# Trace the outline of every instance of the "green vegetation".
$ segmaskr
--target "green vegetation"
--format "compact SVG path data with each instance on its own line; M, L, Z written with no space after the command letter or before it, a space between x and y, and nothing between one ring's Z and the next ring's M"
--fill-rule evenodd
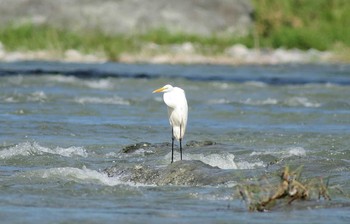
M148 43L154 43L162 46L164 45L179 44L189 42L199 46L200 53L207 54L214 54L222 52L225 48L246 40L245 38L223 37L212 36L210 37L202 37L197 35L193 35L181 33L174 34L163 28L151 31L145 34L115 35L111 36L100 32L87 32L81 33L68 31L46 26L36 26L29 24L25 24L20 26L11 26L4 29L0 29L0 41L8 51L20 50L24 51L31 50L38 50L45 49L61 53L69 49L75 49L85 53L102 52L111 60L117 60L119 55L124 52L134 53L141 50L144 45Z
M119 55L124 52L137 53L148 43L154 43L163 46L188 42L192 42L200 53L210 55L223 53L224 49L237 43L241 43L249 47L270 48L277 48L282 47L289 48L329 50L345 53L348 58L350 46L350 16L347 15L350 10L350 1L344 0L252 0L255 8L255 26L247 37L217 36L205 37L180 33L173 33L163 29L154 30L144 34L116 35L111 36L95 31L80 33L44 26L36 26L28 24L17 26L11 26L0 29L0 41L8 51L19 50L23 51L44 49L60 53L68 49L76 49L84 53L91 53L102 52L109 60L118 60Z
M11 26L4 29L0 30L0 40L8 51L20 50L22 51L46 49L50 51L54 51L58 53L62 53L66 50L71 49L75 49L85 53L102 52L111 60L116 60L121 52L134 49L136 45L133 41L133 39L123 35L109 36L99 32L80 33L68 31L46 26L36 26L29 24L25 24L20 26Z
M349 14L350 10L350 1L344 0L254 0L256 11L256 31L260 42L260 46L276 48L282 46L289 48L296 48L305 49L314 48L320 50L332 50L340 45L350 47L350 18Z

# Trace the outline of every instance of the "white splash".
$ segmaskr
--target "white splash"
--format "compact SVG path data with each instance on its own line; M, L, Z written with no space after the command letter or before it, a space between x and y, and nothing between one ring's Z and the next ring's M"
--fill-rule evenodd
M117 96L112 96L114 97L107 97L103 98L99 97L81 97L75 98L75 102L82 104L104 104L121 105L130 105L130 102L122 98Z
M213 84L214 87L219 89L226 90L232 88L228 83L216 82L214 83Z
M198 157L199 155L198 159L207 164L214 167L218 167L221 169L237 169L237 165L235 164L234 159L235 158L233 154L226 153L220 154L218 154L214 153L216 154L211 154L207 155L199 154Z
M113 85L110 80L106 79L100 79L98 80L88 81L84 81L84 85L90 88L97 89L112 89L113 87Z
M228 104L232 102L226 99L220 98L222 99L212 99L208 101L208 104L215 104L213 105L218 104Z
M87 157L89 155L83 147L74 147L63 148L59 147L53 148L49 148L41 146L37 143L24 142L16 145L7 149L5 149L0 151L0 158L3 159L7 159L11 158L15 156L22 156L41 155L46 154L44 153L58 155L66 157L79 156L83 157Z
M82 169L71 167L63 167L59 168L52 168L45 170L40 170L38 174L43 178L47 179L52 178L59 179L63 179L67 181L86 182L97 183L95 182L102 184L102 185L113 186L123 184L119 179L115 178L110 178L107 174L103 173L83 167Z
M38 102L42 102L46 100L47 98L46 94L42 91L38 91L34 92L28 96L28 101Z
M287 155L292 156L305 156L306 154L306 152L304 148L300 147L291 147L286 149L288 153Z
M245 84L249 86L258 87L267 87L267 84L263 82L257 81L248 81L243 84Z
M237 162L237 165L238 169L255 169L260 167L264 167L265 165L262 161L256 162L250 163L252 162L243 161L239 161L241 162Z
M213 99L208 100L208 104L222 104L239 103L243 104L248 105L258 106L283 104L292 107L302 106L305 107L319 107L322 105L319 103L310 101L308 98L304 97L293 97L282 100L280 100L273 98L267 97L269 98L263 99L254 99L250 98L244 99L237 101L233 101L225 98Z
M217 167L221 169L237 169L237 166L234 161L235 156L233 154L227 153L218 154L216 153L206 155L202 154L189 154L185 153L187 154L183 154L183 160L198 160L213 167ZM165 161L169 161L171 157L171 153L168 153L165 157ZM178 152L174 152L174 158L175 160L181 156Z
M71 84L78 83L79 81L79 79L73 76L54 75L49 75L44 77L47 79L49 80L47 81L62 83Z
M148 185L130 182L123 181L116 177L110 177L105 173L94 170L89 169L85 167L80 168L70 167L61 167L45 169L35 170L28 171L20 173L17 175L26 178L32 178L30 179L38 178L57 181L58 180L69 181L73 181L78 183L89 184L96 184L109 186L126 185L139 187L140 186L154 186L152 185Z
M112 82L108 79L88 80L80 79L76 77L72 76L54 75L56 76L48 76L46 77L49 81L54 82L68 84L83 86L94 89L112 89L114 86Z
M241 103L249 105L256 105L254 106L261 105L274 105L278 104L278 100L273 98L269 98L262 100L253 100L250 98L247 99L243 101L241 101Z
M5 98L4 97L4 102L9 103L16 103L20 101L14 98L16 97L10 96Z
M272 155L277 156L281 158L287 158L293 156L305 156L306 154L306 150L302 147L296 146L294 147L290 147L283 149L278 149L280 150L274 149L275 150L270 149L262 151L257 152L253 152L250 154L251 156L260 155Z
M311 102L308 98L304 97L293 97L288 99L284 102L289 106L296 106L313 107L319 107L322 105L319 103L315 102Z
M48 98L46 94L42 91L35 91L35 92L28 94L19 93L15 93L12 95L4 98L4 101L8 103L12 103L27 102L45 102Z

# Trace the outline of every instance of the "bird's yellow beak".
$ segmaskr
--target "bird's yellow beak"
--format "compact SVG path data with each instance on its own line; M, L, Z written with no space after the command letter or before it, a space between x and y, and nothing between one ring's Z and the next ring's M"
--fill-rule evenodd
M155 90L151 93L156 93L163 92L166 88L165 87L161 87L161 88Z

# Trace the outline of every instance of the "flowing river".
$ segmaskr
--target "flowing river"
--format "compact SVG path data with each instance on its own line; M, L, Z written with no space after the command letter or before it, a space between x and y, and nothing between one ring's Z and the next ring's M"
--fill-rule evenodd
M84 64L49 62L0 63L0 223L273 223L350 223L350 65L338 64L323 64L254 66L174 65L131 64L106 63L102 64ZM277 176L286 165L295 168L303 166L303 179L323 177L328 181L331 201L314 198L304 201L298 200L289 205L280 206L264 213L248 211L247 206L238 193L237 188L248 181L257 179L264 175L270 177ZM185 89L189 108L189 118L184 143L184 161L179 161L178 143L176 143L175 163L171 164L171 131L162 94L152 94L152 91L168 83Z

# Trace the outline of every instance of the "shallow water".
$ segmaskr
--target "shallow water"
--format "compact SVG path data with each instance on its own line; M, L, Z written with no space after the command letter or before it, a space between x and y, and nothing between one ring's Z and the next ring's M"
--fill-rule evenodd
M67 222L104 223L119 221L125 223L214 223L245 222L252 223L281 222L334 223L348 223L350 219L350 150L350 65L319 65L231 66L192 65L102 64L83 64L28 62L0 63L0 183L0 216L3 223L63 223ZM332 201L312 200L281 207L266 213L250 213L237 194L236 186L244 181L264 175L275 176L286 165L297 167L303 165L304 178L324 177L330 179ZM160 94L151 94L153 90L168 83L182 87L186 92L189 108L189 119L185 140L184 161L170 164L170 129L167 119L166 107ZM126 146L137 144L132 150L126 153Z

